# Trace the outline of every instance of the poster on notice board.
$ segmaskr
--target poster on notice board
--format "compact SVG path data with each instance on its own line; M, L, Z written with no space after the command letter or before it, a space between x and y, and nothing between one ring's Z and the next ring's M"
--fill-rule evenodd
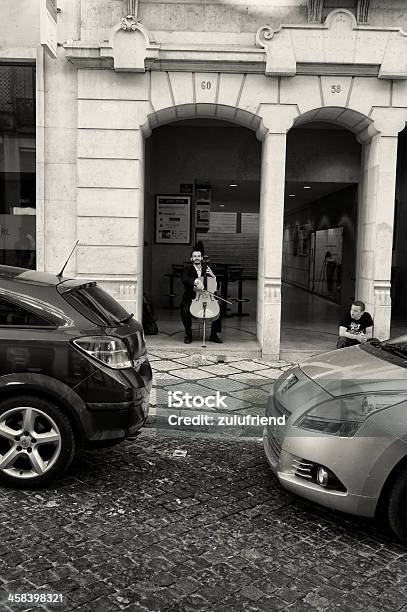
M156 195L155 218L155 244L190 244L191 211L191 197L184 195Z

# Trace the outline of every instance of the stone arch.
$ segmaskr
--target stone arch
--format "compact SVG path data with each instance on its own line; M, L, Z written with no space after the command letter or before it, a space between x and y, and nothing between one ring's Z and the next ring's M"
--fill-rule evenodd
M199 103L200 104L187 103L163 108L155 112L151 112L147 116L146 122L141 126L145 137L149 137L153 129L172 122L190 119L212 119L226 121L251 130L255 132L258 139L262 141L267 131L262 118L258 115L249 111L236 107L223 104Z
M340 126L354 133L359 141L365 141L370 139L378 133L374 123L373 119L358 111L348 108L337 106L325 106L313 109L299 115L293 122L293 127L298 127L307 123L314 122L322 122Z
M268 119L253 112L234 106L226 104L208 103L194 103L188 102L183 104L175 104L171 106L166 106L155 111L151 111L146 114L144 123L141 124L140 127L145 139L149 138L154 130L168 124L186 120L197 119L211 119L215 121L227 122L254 132L259 141L263 141L269 132L269 128L266 124ZM258 336L262 350L264 348L259 336L260 321L257 314ZM258 293L263 291L262 285L258 282ZM259 210L261 207L261 197L259 203ZM260 268L260 256L259 258L258 269Z
M393 108L372 107L368 115L351 108L336 106L325 106L308 110L294 119L293 127L319 121L342 126L355 134L357 140L362 146L358 201L356 254L356 279L355 296L365 302L367 309L374 317L374 335L381 339L388 338L390 334L391 304L390 294L396 168L398 132L403 128L406 119L404 110Z

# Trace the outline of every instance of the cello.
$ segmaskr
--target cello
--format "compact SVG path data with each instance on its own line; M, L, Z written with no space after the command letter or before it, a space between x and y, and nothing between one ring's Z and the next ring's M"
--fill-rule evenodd
M222 300L230 304L232 303L214 294L217 289L216 277L208 276L207 269L208 257L204 254L202 262L202 275L204 288L202 289L195 287L195 297L192 301L190 307L190 312L193 317L203 321L203 339L202 346L206 348L206 322L212 322L218 319L220 312L218 300Z

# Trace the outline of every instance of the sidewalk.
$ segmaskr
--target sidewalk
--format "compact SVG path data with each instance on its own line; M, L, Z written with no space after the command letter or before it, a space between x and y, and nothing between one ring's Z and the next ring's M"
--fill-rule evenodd
M257 437L262 435L262 427L257 418L263 416L269 392L277 378L294 364L286 361L267 361L260 358L247 358L231 353L222 354L222 347L217 354L210 352L204 355L197 352L187 351L169 351L154 349L148 350L150 362L154 373L148 426L166 430L182 430L192 432L201 432L232 437Z

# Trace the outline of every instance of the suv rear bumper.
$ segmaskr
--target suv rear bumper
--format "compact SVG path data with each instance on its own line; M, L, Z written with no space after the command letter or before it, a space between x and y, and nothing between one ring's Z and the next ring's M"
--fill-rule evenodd
M147 418L149 409L149 390L139 390L140 397L136 401L102 404L87 404L88 412L86 422L86 426L84 422L84 447L94 446L94 443L115 440L120 441L133 434L143 426Z

